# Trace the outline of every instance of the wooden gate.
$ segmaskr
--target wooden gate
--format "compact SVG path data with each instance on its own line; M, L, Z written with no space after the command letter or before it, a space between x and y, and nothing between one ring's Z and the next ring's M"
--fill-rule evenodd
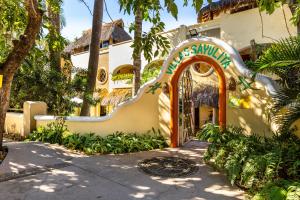
M179 101L179 109L180 113L179 118L180 116L179 122L180 120L179 126L180 132L179 137L179 141L180 145L182 145L189 141L194 135L194 130L193 115L192 111L193 105L192 101L193 83L192 76L190 71L188 67L183 73L180 81L180 85L179 96L180 96Z

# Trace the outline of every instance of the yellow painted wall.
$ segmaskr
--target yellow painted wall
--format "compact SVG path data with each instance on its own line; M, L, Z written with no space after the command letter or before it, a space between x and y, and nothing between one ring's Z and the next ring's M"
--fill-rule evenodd
M99 60L99 65L97 74L96 89L100 89L104 88L108 90L109 86L109 82L108 79L107 80L103 85L98 79L99 70L102 68L104 68L106 70L107 74L107 78L108 78L110 71L109 70L109 53L108 49L105 49L100 51Z
M236 49L241 50L246 47L250 46L250 40L254 39L258 43L271 43L277 40L290 36L289 31L293 36L297 36L297 29L289 20L291 17L291 12L287 5L284 5L282 10L281 8L276 9L272 15L269 15L261 11L262 23L258 8L248 10L232 14L226 13L221 13L218 17L213 20L190 26L189 27L190 29L197 28L201 30L205 30L213 28L221 28L221 35L220 39L225 41ZM286 16L286 20L285 22L283 11L284 10ZM286 25L288 28L287 30Z
M112 119L102 121L94 122L74 121L70 121L66 120L66 124L71 132L78 133L95 133L99 135L104 136L114 133L117 131L129 132L134 133L144 133L152 129L152 127L157 128L158 126L158 106L157 95L148 94L144 94L138 101L132 104L125 106L121 107L114 113ZM45 125L54 120L47 120L43 121L41 120L37 120L37 127Z
M36 128L36 121L34 120L34 116L37 115L46 115L47 113L47 107L46 103L42 102L38 102L26 101L23 105L23 113L19 113L7 112L6 116L5 125L5 130L7 134L18 134L22 136L26 136L32 131Z
M167 74L166 71L173 58L171 57L165 61L162 73L158 79L143 86L140 90L137 96L130 100L129 102L121 104L112 114L104 118L79 118L67 119L66 123L70 131L77 133L89 133L91 132L103 136L119 131L144 133L152 128L159 128L164 136L169 139L170 133L170 101L168 93L162 93L162 89L157 89L153 94L149 91L156 84L161 84L162 86L169 82L172 75ZM265 111L266 104L269 100L264 87L258 83L254 85L258 90L253 90L245 92L241 92L237 89L235 92L227 91L227 98L231 95L244 96L251 95L251 108L247 109L234 108L227 106L227 124L230 125L240 126L246 129L248 133L253 132L260 134L270 134L270 127L266 120ZM219 47L219 53L226 51L220 46L211 42L200 39L195 39L184 43L173 52L172 55L177 56L180 51L193 44L199 45L204 43ZM224 72L227 80L232 77L237 81L240 74L232 62ZM37 126L44 126L52 120L37 118ZM229 53L234 56L234 51Z
M6 114L5 125L5 132L8 134L17 134L23 136L24 136L24 117L23 113L15 113L9 112Z

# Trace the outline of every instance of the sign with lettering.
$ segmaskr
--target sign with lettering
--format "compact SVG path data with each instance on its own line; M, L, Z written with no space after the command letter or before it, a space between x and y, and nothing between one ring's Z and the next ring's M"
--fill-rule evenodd
M204 55L212 58L221 64L225 70L231 63L231 60L229 54L221 50L220 48L215 46L211 44L195 44L193 45L185 48L181 51L178 54L169 65L167 69L167 74L173 74L174 70L178 67L185 58L197 55Z
M2 88L3 76L4 75L0 75L0 88Z

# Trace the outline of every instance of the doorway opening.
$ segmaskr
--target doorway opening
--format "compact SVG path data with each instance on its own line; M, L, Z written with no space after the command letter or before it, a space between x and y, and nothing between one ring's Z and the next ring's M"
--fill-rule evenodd
M170 93L171 105L171 121L170 125L171 133L171 147L177 147L184 144L194 137L197 131L206 123L212 123L219 124L223 129L226 125L226 82L223 70L219 64L211 58L203 55L197 55L186 60L179 65L171 79Z

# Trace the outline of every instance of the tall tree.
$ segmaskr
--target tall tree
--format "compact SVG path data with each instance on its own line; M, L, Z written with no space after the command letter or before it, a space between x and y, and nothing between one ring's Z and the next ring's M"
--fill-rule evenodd
M95 0L94 2L93 19L92 30L92 34L90 46L90 51L88 69L88 81L87 85L86 90L84 93L83 103L81 108L81 112L80 115L83 116L89 116L90 114L90 102L93 97L93 94L95 89L97 73L99 60L100 39L102 26L103 14L103 0Z
M141 83L141 66L142 68L141 51L142 51L141 46L136 47L138 48L134 48L133 60L134 72L134 93L135 95L138 91L140 87ZM143 13L142 9L137 9L135 15L134 34L134 40L136 44L140 45L142 41L142 29L143 17Z
M147 1L139 0L119 0L120 9L129 14L133 13L135 17L135 22L131 25L130 32L134 30L134 38L132 48L133 46L133 52L132 59L133 57L134 75L134 93L136 94L140 88L141 82L141 57L143 50L148 57L145 58L151 61L152 55L152 47L153 43L148 47L146 52L143 43L144 39L147 35L145 32L143 35L143 21L148 21L153 23L152 33L154 30L157 34L159 31L163 31L164 27L164 24L160 22L160 13L159 13L162 8L159 0L145 0ZM159 39L164 41L163 43L155 42L160 47L162 46L165 50L170 46L166 38L157 36ZM152 36L151 38L152 42L154 42ZM150 39L147 43L149 44ZM157 26L159 24L162 26Z
M160 53L162 57L167 54L170 47L170 43L167 38L160 34L165 29L165 23L161 21L160 13L165 7L172 16L177 19L178 9L175 0L164 0L164 6L162 6L160 0L119 0L120 8L123 11L128 14L134 14L135 20L130 29L130 31L134 31L133 52L132 59L133 57L134 75L134 93L136 94L140 88L141 82L141 57L143 52L145 59L149 62L155 57L159 56ZM196 0L192 0L192 5L195 9L197 13L201 8L203 1ZM143 32L143 21L147 21L152 23L152 27L148 33ZM182 5L187 6L190 0L184 0Z
M49 56L50 62L50 66L51 68L57 70L55 71L61 72L61 53L63 49L64 45L63 46L64 40L61 36L61 8L62 0L48 0L47 7L47 17L49 21L49 23L48 28L49 32L46 38L48 39Z
M5 5L14 11L21 12L13 9L24 9L24 12L26 19L24 32L20 35L18 39L12 40L12 45L6 55L4 55L0 61L0 74L3 75L3 86L0 90L0 151L2 148L3 135L5 132L5 123L6 113L8 109L9 104L10 92L12 82L14 75L35 43L35 40L40 30L42 23L43 12L40 7L38 0L24 0L24 2L17 1L11 0L10 1L4 0L0 0L0 7L5 8ZM19 13L14 13L0 12L0 17L6 19L9 15L14 16L14 15L19 16ZM10 22L2 22L1 32L5 31L6 27Z

